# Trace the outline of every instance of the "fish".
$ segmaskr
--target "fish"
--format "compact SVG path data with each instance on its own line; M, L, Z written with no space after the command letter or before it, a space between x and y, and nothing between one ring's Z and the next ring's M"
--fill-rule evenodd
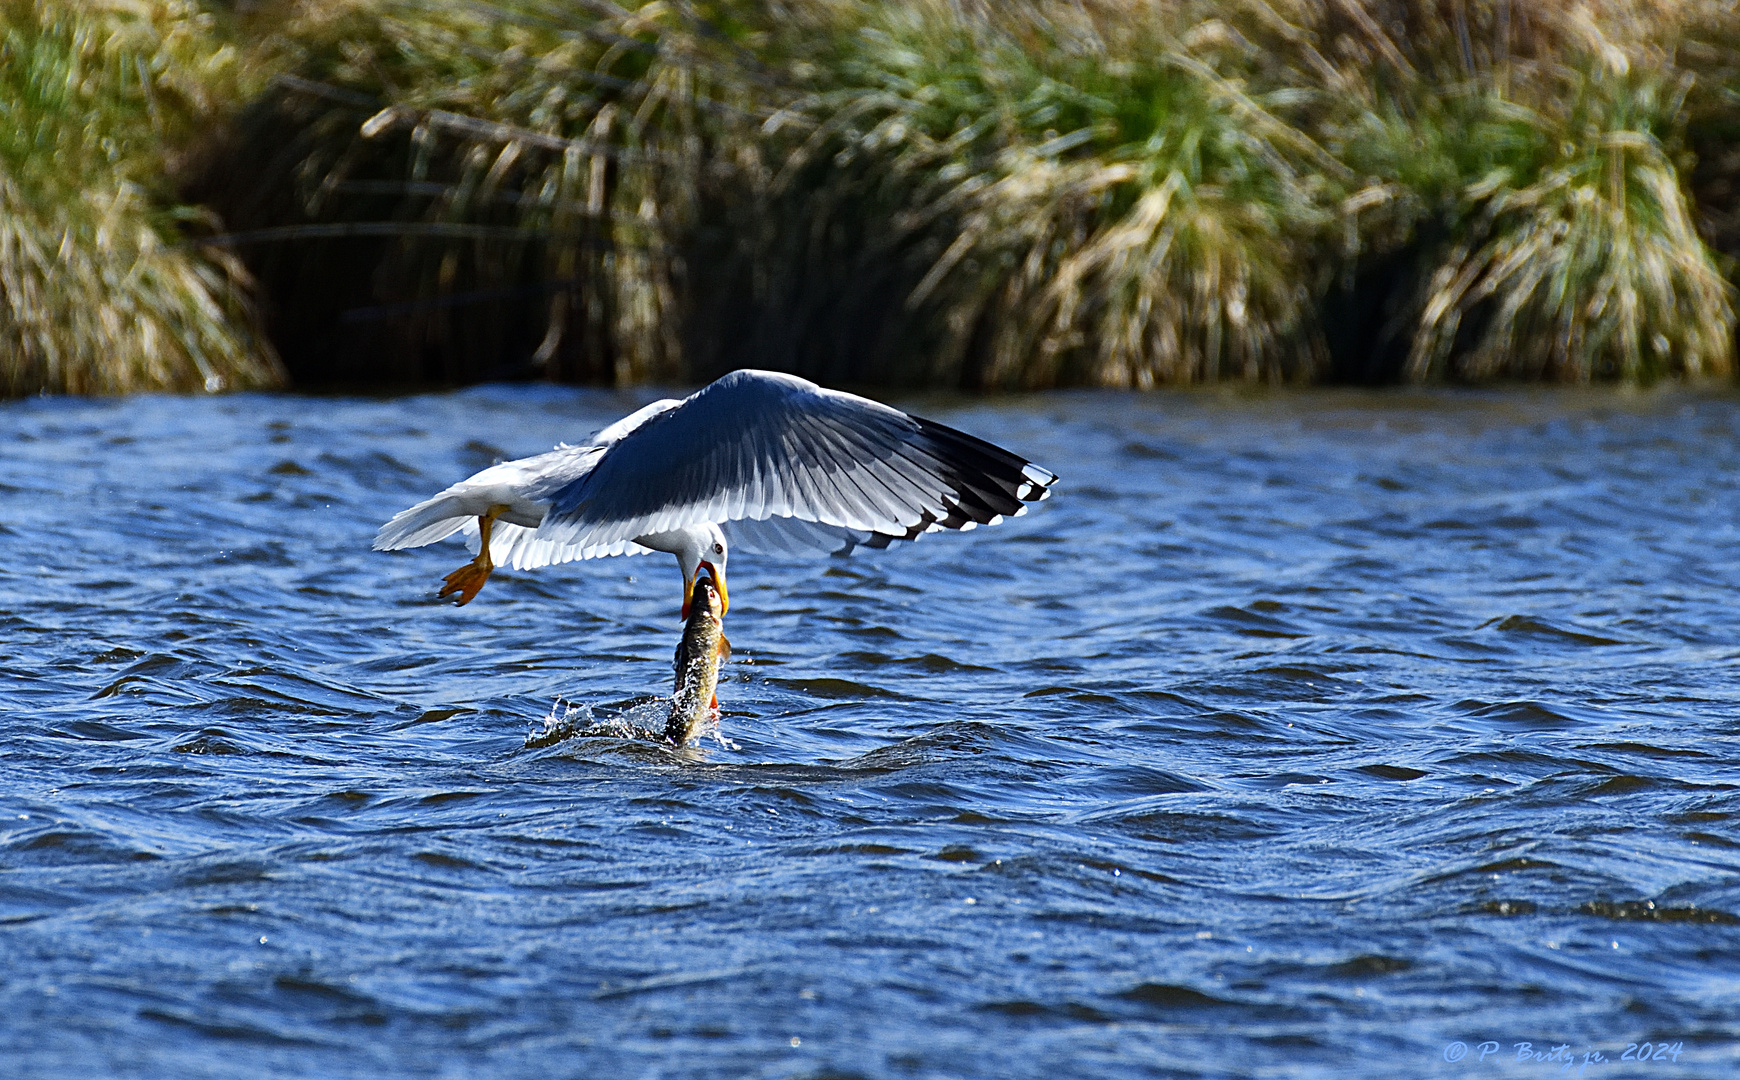
M724 602L722 593L704 567L695 579L690 601L690 613L674 657L675 683L663 739L668 745L680 747L700 737L708 721L715 717L718 704L716 693L720 666L732 653L723 631Z

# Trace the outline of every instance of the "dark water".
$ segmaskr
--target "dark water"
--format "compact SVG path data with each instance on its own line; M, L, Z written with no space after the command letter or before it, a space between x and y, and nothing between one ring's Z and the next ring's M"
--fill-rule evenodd
M254 398L23 402L0 410L0 1075L26 1077L1470 1077L1560 1075L1562 1061L1516 1062L1515 1042L1575 1058L1574 1076L1740 1076L1740 400L1693 395L1077 396L911 405L1026 453L1064 475L1056 499L1007 526L829 564L734 558L725 733L699 760L597 737L524 746L559 696L602 719L645 715L670 688L679 576L664 555L501 575L465 610L433 602L433 586L466 556L457 544L388 556L367 550L384 517L498 456L539 451L622 415L641 398L547 389L491 389L395 401ZM1651 1062L1618 1060L1645 1041Z

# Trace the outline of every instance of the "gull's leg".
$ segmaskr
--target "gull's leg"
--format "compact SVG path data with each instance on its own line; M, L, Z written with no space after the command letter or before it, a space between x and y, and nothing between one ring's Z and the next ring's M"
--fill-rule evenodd
M444 578L444 586L438 594L439 599L454 593L459 595L457 606L463 606L473 599L487 581L494 567L490 554L490 542L494 519L510 508L504 504L499 504L491 507L487 513L478 517L480 536L480 550L475 558Z

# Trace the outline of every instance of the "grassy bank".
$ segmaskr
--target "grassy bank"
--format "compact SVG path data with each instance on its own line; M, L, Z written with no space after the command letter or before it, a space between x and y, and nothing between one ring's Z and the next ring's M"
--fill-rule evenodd
M1068 4L1023 0L733 0L612 4L606 0L306 0L256 5L233 19L161 2L127 6L134 36L90 34L81 99L18 98L29 115L129 148L91 162L99 181L67 185L32 146L5 150L7 177L31 176L38 253L56 235L93 237L75 251L90 269L18 290L12 265L51 265L0 252L7 300L68 323L105 303L152 309L133 293L76 281L134 277L148 250L185 268L154 296L185 301L180 316L105 349L125 367L152 341L163 386L269 382L272 370L248 296L300 383L438 384L517 376L588 382L697 381L740 365L779 367L837 383L1019 387L1254 381L1622 380L1733 376L1735 320L1729 271L1739 250L1740 23L1722 2L1615 0L1563 7L1490 0L1091 0ZM125 252L103 247L114 230L54 228L100 190L125 191L142 224ZM6 348L6 388L125 389L142 379L53 378L54 367ZM54 43L73 6L10 3L7 39ZM126 320L84 320L120 335Z
M200 227L216 228L203 211L175 200L168 176L172 148L189 140L198 121L219 108L213 95L234 97L239 54L219 41L212 18L188 3L70 5L7 0L0 4L0 199L0 397L46 392L115 393L155 389L208 391L280 385L284 377L253 316L244 269L230 254L186 242Z

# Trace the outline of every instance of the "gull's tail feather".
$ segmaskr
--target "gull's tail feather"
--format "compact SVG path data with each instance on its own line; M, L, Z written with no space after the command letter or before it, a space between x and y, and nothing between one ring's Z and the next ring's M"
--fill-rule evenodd
M387 551L424 546L444 539L470 523L475 527L475 513L457 497L444 493L416 505L396 515L381 527L373 542L373 550Z

